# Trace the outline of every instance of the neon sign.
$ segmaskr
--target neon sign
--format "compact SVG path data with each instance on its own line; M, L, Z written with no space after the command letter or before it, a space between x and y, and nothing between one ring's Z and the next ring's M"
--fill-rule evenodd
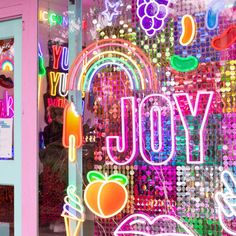
M219 14L225 7L225 1L219 0L214 0L209 4L205 17L205 24L208 30L212 30L216 28L218 26L218 22Z
M144 214L139 213L128 216L124 221L123 220L117 228L114 233L114 236L127 235L134 235L151 236L155 235L156 236L174 235L175 236L194 236L195 234L182 222L173 216L171 215L159 215L154 218L151 218ZM167 227L168 225L167 229L160 227L156 227L154 226L159 224L157 223L164 222L168 222ZM173 228L168 226L172 223L173 223L178 226ZM180 228L181 229L181 233L176 233L176 228Z
M114 4L109 1L110 0L105 0L105 5L106 9L102 12L102 15L104 15L109 23L111 23L113 21L114 17L119 15L121 13L118 10L118 8L122 5L122 1L120 0L114 3Z
M179 41L182 46L187 46L191 44L194 39L194 38L196 34L196 24L193 17L190 15L187 14L183 16L181 24L182 24L182 33Z
M137 133L136 126L136 117L135 112L136 108L134 99L133 97L121 98L121 137L117 136L108 136L106 139L107 152L110 159L117 165L126 165L133 161L137 153L137 141L139 138L139 150L142 157L146 163L154 166L163 165L170 161L174 154L175 150L174 119L174 114L172 104L168 97L160 94L153 94L145 97L141 102L139 106L139 137L136 137ZM204 141L203 133L205 129L206 123L213 97L213 92L198 91L196 99L195 106L193 107L188 94L185 93L173 94L180 117L185 130L186 142L186 156L188 164L199 164L204 162L204 150L203 139ZM199 132L199 160L194 160L190 154L194 147L190 143L191 136L186 118L186 115L191 116L194 118L199 114L200 101L204 101L207 101L205 107L204 105L203 117ZM153 161L153 155L150 155L150 151L146 152L146 139L143 130L144 110L150 100L150 99L155 100L155 104L151 108L149 117L150 121L151 150L158 161ZM169 154L165 149L165 155L161 155L164 149L163 140L163 125L162 116L169 121L164 123L170 133L170 147ZM131 138L127 134L127 125L132 126L132 143L127 146L127 140ZM132 111L130 120L128 120L126 110L128 102L131 104ZM123 162L119 161L118 160L119 155L126 153L127 160ZM114 146L117 151L114 153ZM127 149L131 146L131 151ZM165 156L165 161L161 158ZM158 134L155 137L154 132ZM185 106L187 101L188 107Z
M198 92L196 97L195 106L193 107L191 102L190 99L189 94L185 93L173 94L174 99L176 103L177 108L181 118L182 123L184 127L186 139L186 149L187 163L190 164L202 164L204 161L204 131L206 123L213 97L214 92ZM190 113L192 117L196 117L199 113L200 99L205 101L206 100L207 100L205 109L202 121L199 132L200 141L199 148L200 155L199 160L192 160L191 157L192 150L194 149L194 142L190 142L191 131L190 130L187 119L186 118L186 113L184 113L182 105L187 102L188 106L188 109L187 109Z
M152 37L163 28L165 19L167 18L168 14L168 6L170 1L168 0L164 0L160 2L162 3L161 4L157 1L137 1L137 16L139 17L140 21L140 25L141 27L149 37Z
M10 118L14 117L14 100L13 96L9 95L7 91L4 91L4 95L3 99L0 99L0 118Z
M42 22L47 23L52 26L55 25L63 25L61 26L67 27L69 25L69 21L68 16L66 16L60 15L52 11L40 10L39 13L39 21Z
M229 218L232 219L232 217L236 217L235 203L236 199L235 191L236 183L236 178L230 171L226 170L224 170L221 174L221 180L224 185L226 189L226 192L222 193L223 192L217 192L215 195L215 200L218 206L219 207L218 212L219 221L222 227L228 234L232 235L236 235L236 231L231 229L224 223L223 216L224 216L229 219Z
M56 70L60 69L64 71L68 71L69 67L69 52L68 47L59 45L52 45L53 64L52 68Z
M125 187L128 183L128 180L126 176L122 174L113 174L109 176L105 175L105 177L102 173L95 171L91 171L87 173L87 178L90 184L85 188L84 196L85 202L88 208L96 215L102 218L109 218L116 215L123 210L127 203L128 199L128 193Z
M69 185L67 188L67 195L64 199L65 205L64 203L63 210L63 211L61 215L64 219L66 231L66 234L67 236L78 235L81 225L85 220L85 210L81 200L77 194L76 193L76 187L73 185ZM71 223L72 225L74 221L76 224L76 226L74 232L72 232L72 230Z
M62 97L66 97L68 94L68 90L66 88L67 78L68 74L63 72L59 72L51 71L49 73L50 91L50 95L52 96L56 96L58 91L60 96Z
M70 162L75 162L76 160L76 148L80 148L82 145L82 139L83 135L82 128L82 118L77 112L73 103L72 102L66 106L64 110L64 117L63 136L63 146L69 148L68 154Z

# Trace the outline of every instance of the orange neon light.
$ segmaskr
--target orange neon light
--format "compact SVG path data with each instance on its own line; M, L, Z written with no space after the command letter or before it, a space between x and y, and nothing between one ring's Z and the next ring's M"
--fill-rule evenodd
M116 215L123 210L127 203L128 199L128 194L127 190L125 186L128 182L127 177L121 174L114 174L108 177L99 172L95 171L92 171L88 173L87 177L90 183L86 188L84 194L85 203L90 210L96 215L102 218L108 218L112 217Z
M192 16L187 14L183 16L182 21L182 33L179 41L182 46L187 46L191 44L195 37L196 33L196 24Z
M76 148L80 148L82 145L82 136L83 138L82 129L82 117L76 112L74 104L71 102L65 107L64 112L64 117L63 136L63 146L69 148L69 160L72 162L76 161Z

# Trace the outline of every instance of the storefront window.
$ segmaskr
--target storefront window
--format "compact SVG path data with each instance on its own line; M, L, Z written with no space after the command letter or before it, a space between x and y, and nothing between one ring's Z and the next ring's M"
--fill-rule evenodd
M40 1L39 16L39 115L40 150L39 157L41 163L39 207L40 211L40 233L55 233L63 232L70 236L72 231L77 235L83 231L85 235L188 235L222 235L235 232L235 189L236 177L234 156L236 147L233 142L235 129L235 18L232 18L236 5L229 1L223 5L204 1L170 1L166 0L146 1L97 0L93 1L49 1Z
M40 234L47 233L60 233L64 228L64 222L61 213L63 205L63 200L68 180L68 166L67 149L63 147L62 143L63 121L63 110L67 103L67 99L68 93L66 89L66 85L69 65L68 38L68 5L67 1L39 1L39 30L38 53L39 67L38 82L39 86L38 95L39 101L38 103L39 115L40 150L39 154L40 164L39 187L39 216Z

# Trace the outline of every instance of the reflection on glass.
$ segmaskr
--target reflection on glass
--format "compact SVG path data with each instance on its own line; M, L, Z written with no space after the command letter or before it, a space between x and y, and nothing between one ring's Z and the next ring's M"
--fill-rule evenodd
M14 106L14 49L14 39L8 39L0 40L0 159L13 159L14 154L13 147L13 128Z
M40 164L39 189L39 235L65 235L65 230L64 221L61 216L67 185L68 167L68 156L67 151L62 144L63 116L63 112L64 108L67 104L68 93L66 86L69 65L68 42L68 0L62 0L54 1L50 0L39 0L39 17L38 21L39 25L38 54L39 67L38 80L38 109L40 141L39 146L40 150L39 154Z
M13 236L14 234L14 187L12 186L4 186L0 185L0 235L3 236Z

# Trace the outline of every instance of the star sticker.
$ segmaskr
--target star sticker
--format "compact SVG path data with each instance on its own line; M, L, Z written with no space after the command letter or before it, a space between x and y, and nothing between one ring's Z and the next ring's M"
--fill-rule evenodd
M119 1L115 3L111 3L109 0L105 0L105 4L106 8L102 13L102 15L104 15L107 19L110 24L112 22L114 17L119 15L120 13L117 9L121 6L122 2L120 1Z

